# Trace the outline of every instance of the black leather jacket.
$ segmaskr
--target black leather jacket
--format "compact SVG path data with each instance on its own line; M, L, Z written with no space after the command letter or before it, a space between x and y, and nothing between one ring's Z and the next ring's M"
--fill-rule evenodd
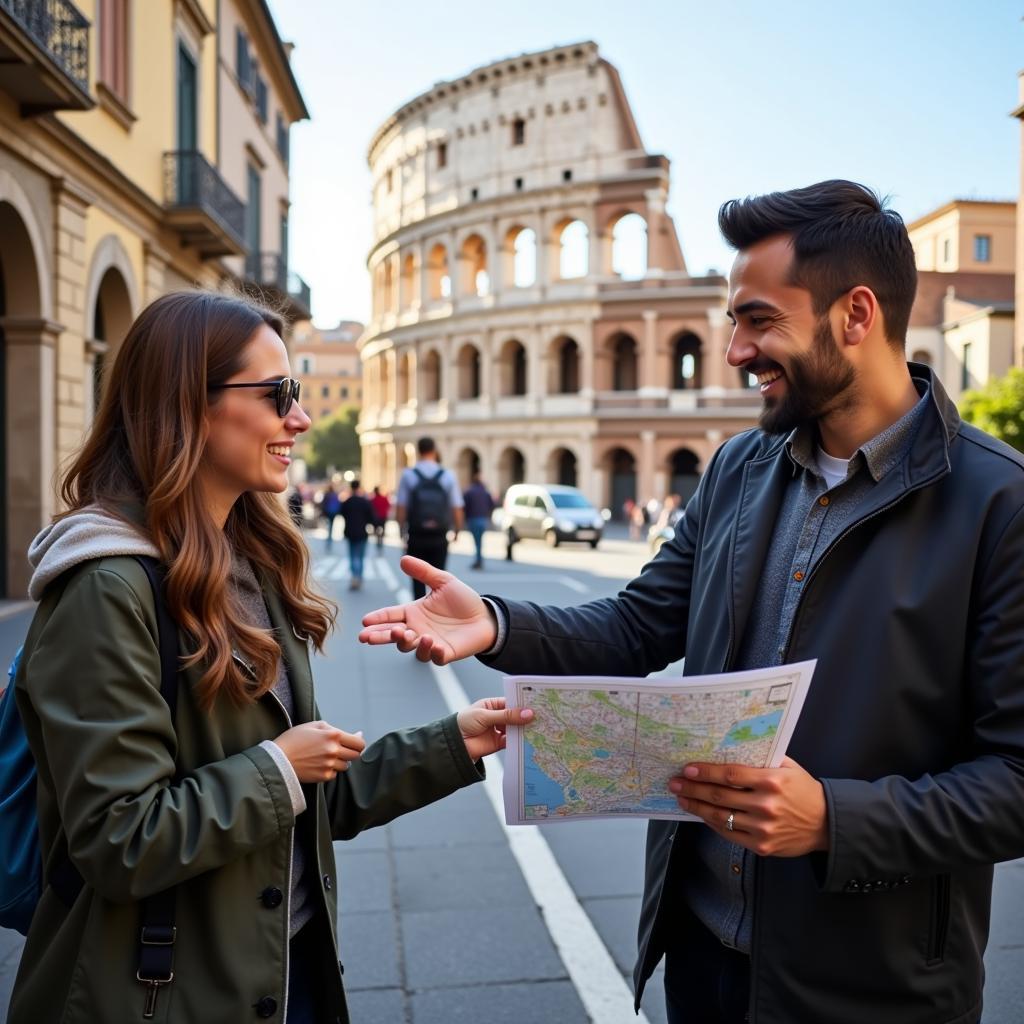
M1024 457L962 421L929 369L912 364L911 373L928 380L932 398L908 458L884 477L808 578L790 633L785 662L819 659L815 678L788 753L825 785L831 846L827 853L794 858L756 858L750 1021L763 1024L976 1024L981 1015L982 959L988 933L993 863L1024 856ZM713 457L673 537L620 595L566 610L504 601L510 632L501 653L484 661L507 673L644 675L684 656L687 675L729 670L748 617L791 465L781 437L751 431L728 440ZM637 1001L685 907L677 888L698 825L653 821L648 832L646 878L635 973Z

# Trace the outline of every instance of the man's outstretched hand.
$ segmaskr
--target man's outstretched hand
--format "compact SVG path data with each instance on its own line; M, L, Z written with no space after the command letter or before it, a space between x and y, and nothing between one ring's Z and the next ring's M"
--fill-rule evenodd
M417 659L441 665L487 651L496 641L497 628L491 612L477 593L450 573L436 568L422 560L406 555L400 560L400 567L407 575L424 583L431 591L423 598L406 604L379 609L369 613L362 620L364 628L358 636L360 642L376 645L394 643L402 652L415 652Z

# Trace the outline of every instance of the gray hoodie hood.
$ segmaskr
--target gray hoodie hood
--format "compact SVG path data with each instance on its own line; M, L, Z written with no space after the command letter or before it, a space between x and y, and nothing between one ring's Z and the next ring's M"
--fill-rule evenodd
M29 548L28 557L34 571L29 586L29 596L38 602L49 583L76 565L100 557L145 555L159 557L159 550L139 530L95 505L91 505L43 529L35 538Z

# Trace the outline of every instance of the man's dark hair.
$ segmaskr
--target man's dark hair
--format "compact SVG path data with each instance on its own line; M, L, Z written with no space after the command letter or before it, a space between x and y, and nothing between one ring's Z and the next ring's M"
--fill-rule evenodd
M436 451L436 446L434 441L430 436L425 436L418 439L417 446L418 454L422 456L427 455Z
M803 188L727 201L719 210L719 227L725 239L734 248L741 251L775 235L791 235L794 255L791 270L791 283L811 292L814 313L821 317L842 294L861 284L873 290L883 314L886 336L893 345L904 345L916 289L917 277L914 252L901 215L885 207L885 201L864 185L844 180L829 180Z
M361 488L361 484L359 479L353 479L351 483L351 489L353 492L357 491Z

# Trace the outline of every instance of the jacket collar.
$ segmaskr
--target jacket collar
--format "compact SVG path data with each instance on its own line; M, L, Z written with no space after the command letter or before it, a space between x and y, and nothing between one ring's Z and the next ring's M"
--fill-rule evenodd
M762 435L761 452L744 465L733 529L729 570L731 648L726 667L742 638L782 501L793 474L793 463L787 451L788 435ZM897 502L909 492L933 482L950 472L949 448L960 427L959 414L931 369L923 365L910 363L910 371L919 388L927 386L928 396L919 427L909 452L901 464L882 478L857 513L857 523Z

